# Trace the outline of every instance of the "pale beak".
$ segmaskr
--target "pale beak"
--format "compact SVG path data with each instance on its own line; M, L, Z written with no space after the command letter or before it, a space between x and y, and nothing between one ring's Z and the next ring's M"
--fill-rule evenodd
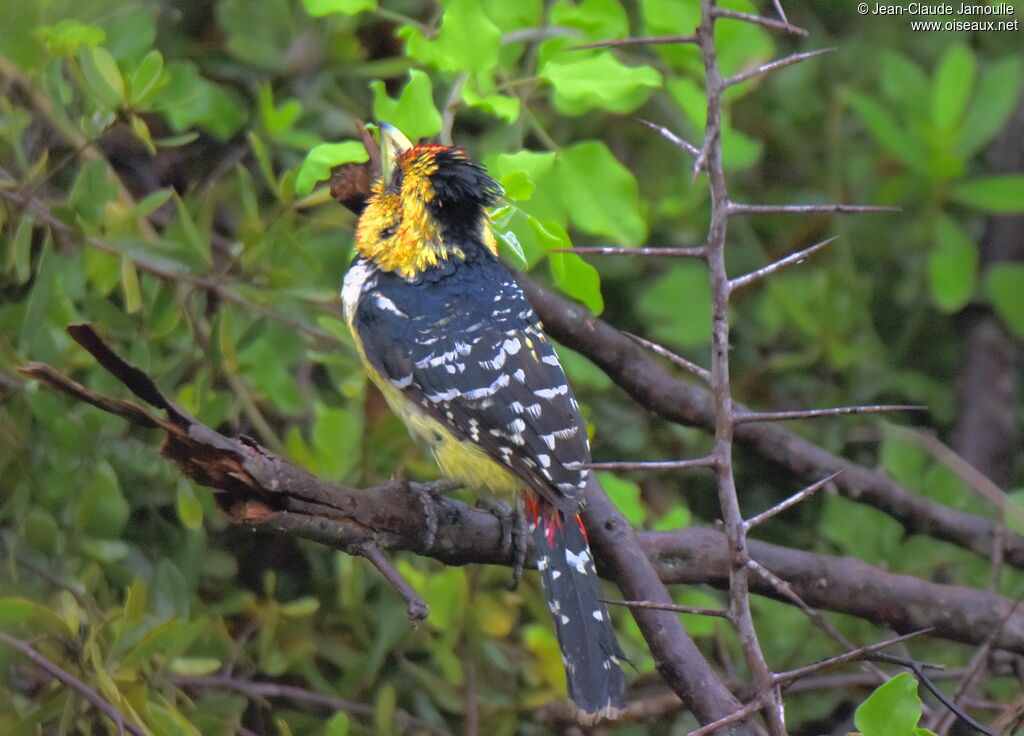
M382 177L386 183L391 179L398 157L412 147L412 143L402 132L395 127L385 122L379 122Z

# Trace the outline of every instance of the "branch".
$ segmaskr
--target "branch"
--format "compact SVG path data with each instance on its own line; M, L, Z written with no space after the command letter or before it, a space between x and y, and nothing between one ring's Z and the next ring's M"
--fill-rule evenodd
M935 636L975 645L982 644L993 631L998 631L993 647L1024 654L1024 613L1014 609L1015 601L988 591L930 582L911 576L886 572L854 558L815 554L748 539L750 558L787 582L797 595L811 607L850 614L897 632L908 632L931 628ZM725 535L710 529L689 528L679 532L648 532L643 535L643 543L665 582L684 584L705 583L725 588L729 574L729 554ZM750 584L753 592L790 603L790 599L764 579L753 577Z
M512 565L516 556L494 515L430 493L437 485L394 481L362 491L319 479L246 438L228 438L196 420L166 398L151 379L112 350L88 324L69 326L68 333L138 397L168 412L168 419L161 419L142 408L98 395L43 364L35 363L22 367L21 372L75 397L147 427L160 426L167 435L161 453L177 463L181 472L199 483L216 489L215 500L231 522L299 536L354 554L368 557L406 599L411 617L421 617L425 606L380 552L386 549L407 549L454 565L472 562ZM740 705L700 653L676 616L665 611L639 610L633 614L665 679L703 723L733 712ZM629 597L660 602L672 601L631 527L590 474L583 517L598 563Z
M879 509L900 522L907 532L928 535L957 545L986 557L990 556L997 536L994 522L981 516L958 511L911 492L882 473L859 465L833 454L783 427L765 422L736 426L735 439L763 457L811 483L838 470L843 474L833 482L843 496ZM715 413L712 397L707 390L673 377L623 333L526 277L518 274L517 279L551 337L588 358L644 408L670 421L711 431ZM1024 570L1024 536L1007 531L1002 538L1006 562ZM749 412L748 408L736 402L736 411Z
M39 667L57 680L78 693L113 722L121 733L127 731L134 736L146 736L146 732L139 726L133 722L126 719L125 715L115 706L86 684L38 652L25 642L0 631L0 641L17 650Z
M764 64L755 69L735 74L724 79L724 85L727 87L735 85L760 75L765 74L790 65L836 50L835 46L808 52L797 53L775 61Z

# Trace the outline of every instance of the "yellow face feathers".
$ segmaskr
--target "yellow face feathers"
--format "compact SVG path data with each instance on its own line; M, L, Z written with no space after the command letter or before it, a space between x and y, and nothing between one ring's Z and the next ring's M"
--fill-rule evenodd
M397 272L407 280L449 258L466 259L466 249L481 246L496 255L497 249L485 208L500 196L500 188L479 166L469 160L461 149L429 145L413 146L395 128L381 126L382 178L374 184L373 192L358 222L356 236L356 249L384 270Z

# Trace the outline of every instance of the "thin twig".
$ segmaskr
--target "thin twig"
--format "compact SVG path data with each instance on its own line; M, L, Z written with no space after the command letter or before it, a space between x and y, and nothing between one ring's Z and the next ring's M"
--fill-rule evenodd
M787 266L800 263L812 254L834 242L839 236L833 236L800 251L793 253L761 268L738 277L732 278L729 283L731 291L741 288L774 273Z
M700 458L671 461L632 461L604 462L581 464L577 464L576 467L599 470L659 470L697 468L716 468L721 461L715 456L706 456Z
M895 637L823 660L816 663L784 672L777 673L773 676L776 684L783 686L796 680L824 669L848 662L860 660L873 653L898 643L929 633L932 629L924 629Z
M429 606L401 575L391 562L373 542L367 541L358 545L353 552L367 559L402 597L406 601L408 617L414 622L425 619L429 613Z
M724 618L728 618L729 612L724 609L717 609L696 607L650 601L640 601L610 600L606 599L602 601L610 605L617 605L632 608L663 610L696 615Z
M984 671L989 655L998 636L1020 605L1021 601L1019 598L1007 613L993 630L974 654L960 683L952 698L953 703L959 705L966 697L975 684L976 678ZM932 730L939 734L946 734L953 724L955 715L951 709L942 713L935 722Z
M907 665L914 673L920 683L938 700L948 709L972 728L988 736L1000 736L993 731L987 728L965 712L944 693L926 674L921 666L916 663L912 662Z
M697 43L697 37L693 34L686 34L682 35L671 35L636 37L631 37L620 39L612 39L569 47L567 50L581 50L605 47L612 47L649 44L674 44Z
M697 147L684 140L664 126L659 125L641 118L635 118L640 122L646 126L657 132L663 137L694 156L700 155Z
M746 214L795 214L818 213L860 213L883 212L898 212L902 209L898 207L867 205L833 204L783 205L753 204L730 202L728 206L729 215Z
M757 699L746 704L740 709L729 715L710 723L704 725L699 728L688 733L687 736L702 736L713 733L719 729L748 717L761 708L761 704Z
M825 486L841 474L843 471L839 470L814 483L772 507L746 520L745 524L748 531L752 528L807 498Z
M789 25L789 22L787 16L779 0L772 0L773 6L781 21Z
M765 74L790 65L836 50L835 46L812 51L794 54L762 65L755 69L741 72L726 78L723 83L727 87L738 84L760 75Z
M622 332L639 344L702 379L706 383L710 383L711 377L710 371L696 364L658 344L629 332Z
M812 418L904 411L927 411L928 407L921 405L861 405L857 406L837 407L820 409L768 412L742 412L736 413L734 420L736 424L772 421L783 421Z
M146 736L145 730L133 722L127 719L119 709L85 683L37 651L27 643L0 631L0 641L15 649L61 683L75 691L111 720L121 731L126 730L134 736Z
M237 692L251 699L264 698L281 698L360 716L373 716L377 709L372 705L350 701L297 686L280 684L275 682L259 682L221 675L192 676L180 675L171 675L171 681L179 687L191 689L213 689ZM404 726L440 735L449 734L446 730L402 712L395 712L395 719Z
M552 249L548 252L607 255L642 256L646 257L653 256L691 258L703 258L705 254L703 246L691 247L638 247L640 248L599 246L600 247L578 247L562 249Z
M715 7L712 12L716 18L727 18L751 23L801 36L808 36L809 32L807 30L789 23L760 16L719 7Z

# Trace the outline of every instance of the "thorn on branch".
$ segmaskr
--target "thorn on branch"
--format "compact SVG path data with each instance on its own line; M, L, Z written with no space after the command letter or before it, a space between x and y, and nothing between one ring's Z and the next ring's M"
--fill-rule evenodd
M837 204L783 205L767 205L730 202L727 208L728 215L743 214L796 214L819 213L843 213L841 214L880 212L900 212L902 208L889 206Z
M730 291L741 288L766 277L787 266L803 262L807 257L835 241L839 236L834 236L795 253L791 254L768 265L744 275L729 280L729 287Z
M653 601L636 601L603 599L603 602L610 605L617 605L631 608L661 610L697 615L724 618L728 618L729 614L727 610L721 609L704 608L673 604L664 603L660 603Z
M690 258L703 258L706 252L702 245L697 247L642 247L638 248L630 247L579 247L560 249L552 249L548 252L607 255L644 256L660 256Z
M727 87L735 85L756 77L800 62L836 50L835 46L817 50L794 54L775 61L764 64L754 69L733 75L723 80L723 85Z
M697 43L697 38L695 34L685 34L683 35L670 35L635 37L631 37L620 39L612 39L569 47L568 50L583 50L596 48L651 44L674 44Z
M871 654L888 647L931 632L934 628L926 628L869 645L809 665L784 672L776 673L773 679L776 684L784 687L798 679L837 665L868 658Z
M787 509L806 499L838 477L843 471L839 470L796 493L774 506L752 517L744 522L747 531Z
M627 336L642 346L678 365L707 383L711 383L711 372L700 366L658 344L629 332L622 332Z
M735 424L742 424L771 421L782 421L833 416L904 411L927 411L928 407L921 405L863 405L859 406L837 407L831 408L793 411L763 412L737 412L734 417Z
M567 465L567 467L603 470L651 470L699 468L713 468L718 466L720 462L716 456L706 456L701 458L672 461L635 461L603 462Z
M635 118L640 122L656 132L677 146L694 156L699 156L699 149L695 146L684 140L665 127L646 120L641 118Z
M809 32L805 29L786 22L772 19L752 14L727 9L719 7L715 7L712 11L714 18L725 18L747 22L778 30L781 30L794 35L803 36L808 36Z

